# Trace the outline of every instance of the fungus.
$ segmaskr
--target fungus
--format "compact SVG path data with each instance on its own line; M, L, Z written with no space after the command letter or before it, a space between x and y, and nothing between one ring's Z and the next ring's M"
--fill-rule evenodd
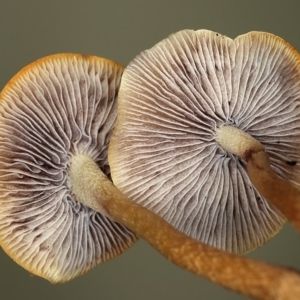
M272 192L274 184L264 185L256 163L249 162L250 150L268 154L272 168L280 178L290 182L288 186L298 192L300 168L300 120L300 83L299 54L283 40L271 34L252 32L238 37L234 40L207 30L184 30L172 35L136 57L125 70L120 88L117 123L110 143L109 160L114 184L128 198L158 214L180 231L202 242L233 253L242 254L261 246L281 228L285 220L283 214L255 188L261 185ZM256 166L251 179L257 182L254 187L247 173L247 160L249 165ZM277 196L283 201L287 190ZM287 165L286 161L294 162Z
M72 186L69 174L70 165L73 157L80 154L89 155L108 177L109 171L107 156L108 145L116 117L116 97L123 69L121 65L98 57L69 54L48 56L31 64L22 70L10 81L1 94L0 108L0 243L4 250L18 263L31 272L54 282L66 281L87 271L98 263L108 260L123 252L136 241L136 236L124 226L113 221L101 214L76 201L76 186Z
M136 235L145 239L171 261L186 269L240 293L261 299L272 299L275 292L278 299L286 299L287 294L296 298L300 296L300 278L297 272L244 258L221 251L194 240L176 230L162 218L127 198L114 186L109 177L106 153L111 130L114 125L116 110L116 97L122 68L112 62L96 58L70 54L63 54L42 59L26 68L13 78L0 95L0 155L1 159L0 184L0 242L5 251L26 269L53 282L64 282L86 271L97 263L117 255L134 242Z

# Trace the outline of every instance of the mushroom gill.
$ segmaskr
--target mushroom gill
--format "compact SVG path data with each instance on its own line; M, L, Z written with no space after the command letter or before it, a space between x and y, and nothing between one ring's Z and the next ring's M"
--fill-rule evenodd
M89 270L97 264L119 255L136 241L136 236L124 226L111 220L77 201L69 174L69 170L73 157L84 154L96 162L108 177L110 172L107 159L108 145L117 114L117 103L116 99L123 70L122 66L111 61L91 56L72 54L58 54L41 59L31 64L22 70L7 84L0 96L0 243L4 250L18 263L33 273L46 278L53 282L66 281Z
M285 220L282 213L257 192L247 174L246 162L220 145L217 139L217 132L225 126L235 128L247 133L262 144L269 154L272 167L279 176L297 186L300 173L299 155L300 137L300 74L298 53L283 40L271 34L254 32L240 36L233 40L217 33L205 30L184 30L170 36L153 47L137 56L126 69L123 75L119 96L118 116L109 151L109 160L114 184L129 198L163 217L175 227L187 235L218 248L239 254L255 249L279 231ZM225 142L230 144L230 139Z

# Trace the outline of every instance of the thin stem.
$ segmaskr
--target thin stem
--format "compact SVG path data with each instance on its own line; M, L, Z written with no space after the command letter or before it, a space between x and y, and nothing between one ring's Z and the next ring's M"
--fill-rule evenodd
M227 151L240 157L247 162L247 168L249 176L253 184L260 194L277 207L287 218L300 233L300 191L287 181L280 178L271 168L269 158L264 147L256 140L248 134L232 126L224 126L217 130L216 139L219 144Z
M179 266L196 274L204 277L227 288L245 295L259 299L300 299L300 277L296 272L264 263L244 258L224 252L198 242L177 231L160 217L133 202L124 196L107 178L89 156L77 155L72 158L70 174L74 193L79 201L109 216L114 220L126 226L148 242L168 259Z
M289 183L288 181L282 179L271 169L268 156L265 151L255 151L253 150L248 152L246 159L247 163L247 168L249 176L252 182L261 195L273 203L287 218L297 230L300 233L300 191Z

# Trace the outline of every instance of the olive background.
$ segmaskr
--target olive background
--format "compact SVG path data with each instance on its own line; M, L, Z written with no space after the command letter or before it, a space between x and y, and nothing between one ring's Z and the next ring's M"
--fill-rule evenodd
M233 38L241 34L254 30L270 32L280 36L292 44L296 49L300 50L299 17L300 1L280 1L234 0L230 1L172 0L165 1L151 0L122 0L116 1L84 0L0 0L0 88L2 89L12 76L29 63L46 55L64 52L74 52L101 56L115 60L126 65L141 51L151 47L171 33L184 29L210 29ZM87 274L63 285L52 285L45 280L31 275L15 263L0 248L0 299L44 300L63 299L140 300L155 299L159 300L200 299L246 299L246 297L233 293L181 269L169 262L143 241L139 241L136 245L117 258L95 268ZM286 225L282 231L264 246L248 255L255 258L300 269L300 238L290 225Z

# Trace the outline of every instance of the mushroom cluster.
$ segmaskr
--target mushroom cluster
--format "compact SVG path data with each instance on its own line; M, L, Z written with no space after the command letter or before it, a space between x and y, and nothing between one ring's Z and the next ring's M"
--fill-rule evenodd
M299 54L283 40L270 34L254 32L241 36L234 40L206 30L194 31L187 30L176 33L135 58L123 72L123 67L114 62L96 57L73 54L61 54L43 58L23 69L9 82L0 95L0 243L4 250L26 269L53 282L65 282L85 272L97 264L118 255L133 244L138 237L144 238L167 258L179 266L233 290L259 299L300 299L300 277L297 272L237 256L261 245L279 230L286 218L300 225L299 161L300 125L300 69ZM283 194L289 200L283 205Z

